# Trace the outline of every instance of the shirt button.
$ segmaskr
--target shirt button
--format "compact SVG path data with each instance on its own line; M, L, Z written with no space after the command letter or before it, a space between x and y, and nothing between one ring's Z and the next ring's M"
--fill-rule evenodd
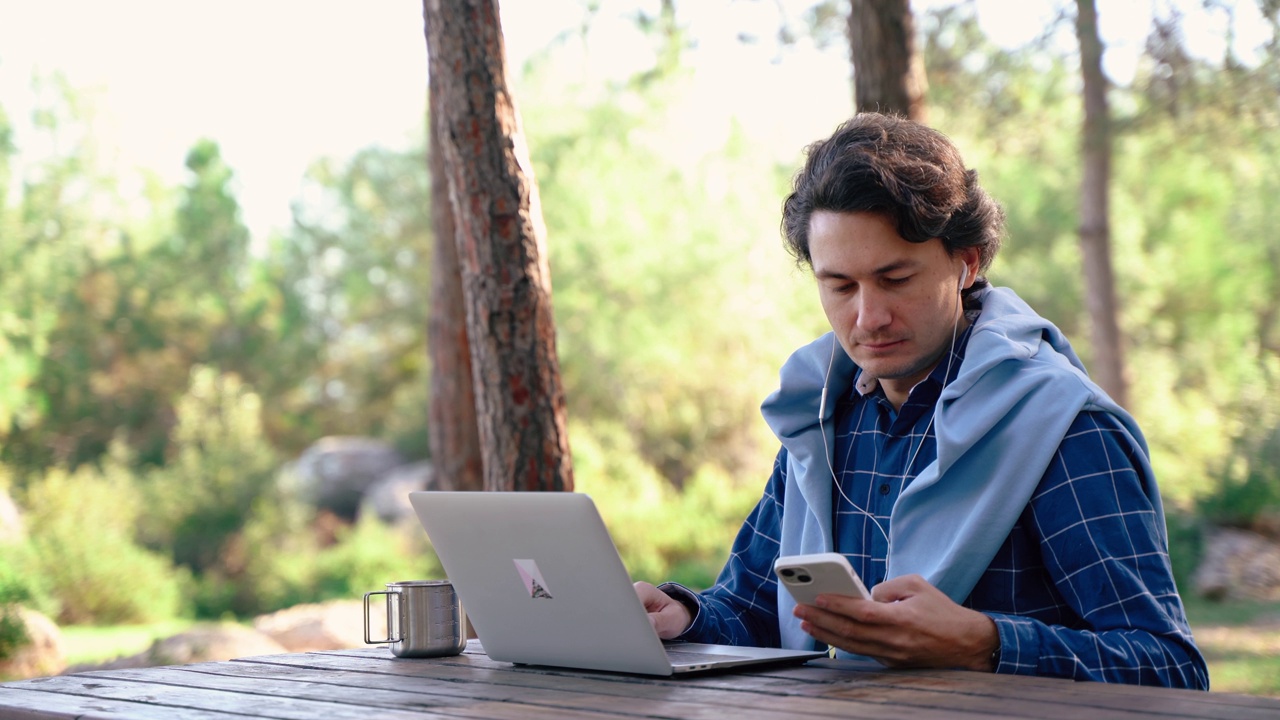
M890 486L887 482L880 485L879 490L882 495L887 495L890 491Z

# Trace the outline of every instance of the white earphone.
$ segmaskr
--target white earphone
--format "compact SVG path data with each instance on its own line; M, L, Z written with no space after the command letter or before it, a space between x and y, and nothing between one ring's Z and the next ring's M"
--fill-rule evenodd
M818 415L819 432L822 433L825 455L832 478L833 485L843 498L857 513L868 517L887 542L891 544L889 536L874 514L863 509L851 500L840 485L833 466L831 449L827 445L824 424L830 374L832 369L838 340L833 338L831 353L821 394ZM934 417L931 417L914 452L910 454L903 477L914 463L933 424ZM959 322L958 318L953 330L945 377L949 377L958 330ZM962 297L964 286L969 278L969 267L963 265L956 296Z

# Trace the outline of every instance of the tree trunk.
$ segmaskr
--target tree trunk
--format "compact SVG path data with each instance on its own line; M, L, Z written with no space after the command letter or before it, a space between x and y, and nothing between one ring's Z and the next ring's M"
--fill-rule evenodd
M447 178L437 128L440 118L438 77L444 73L431 72L429 76L430 94L429 162L431 175L431 210L434 241L430 291L430 314L428 322L428 349L431 365L428 439L437 486L443 489L462 490L480 490L484 487L480 444L463 292Z
M485 490L573 490L564 396L556 353L550 279L541 213L529 158L513 101L506 84L504 51L497 0L423 0L430 68L440 90L437 132L448 182L464 294Z
M1080 233L1087 307L1091 321L1093 350L1092 367L1097 383L1121 406L1127 404L1127 385L1124 374L1123 350L1118 322L1118 310L1111 258L1109 230L1109 189L1111 158L1111 131L1107 95L1107 79L1103 73L1101 63L1103 48L1097 29L1097 16L1094 0L1077 0L1077 33L1080 46L1084 105L1084 122L1082 136L1083 171L1082 175Z
M902 115L918 122L927 122L925 98L927 83L923 60L917 48L913 15L908 0L851 0L848 30L853 68L855 105L858 112L870 111Z

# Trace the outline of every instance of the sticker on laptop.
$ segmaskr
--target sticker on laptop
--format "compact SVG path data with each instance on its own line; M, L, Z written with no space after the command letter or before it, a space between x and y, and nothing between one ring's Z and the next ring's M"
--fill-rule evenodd
M534 560L530 559L512 559L531 598L541 598L552 599L552 595L546 590L546 583Z

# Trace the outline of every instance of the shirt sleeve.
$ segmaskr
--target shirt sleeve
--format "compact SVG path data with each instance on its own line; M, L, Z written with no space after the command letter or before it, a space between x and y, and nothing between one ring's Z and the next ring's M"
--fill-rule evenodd
M697 612L690 626L678 639L687 641L763 647L777 647L781 644L777 610L777 583L771 568L778 554L787 458L786 450L781 448L775 460L773 471L763 495L740 529L733 544L729 558L712 588L696 594L674 584L662 585L664 591L685 601L696 600Z
M1059 593L1080 621L1074 626L1053 625L1023 615L988 613L998 625L1001 647L997 672L1065 677L1072 679L1208 689L1207 665L1194 642L1172 575L1165 531L1142 483L1154 481L1142 476L1131 455L1128 442L1114 420L1101 413L1081 413L1067 434L1023 516L1036 530L1045 567Z

